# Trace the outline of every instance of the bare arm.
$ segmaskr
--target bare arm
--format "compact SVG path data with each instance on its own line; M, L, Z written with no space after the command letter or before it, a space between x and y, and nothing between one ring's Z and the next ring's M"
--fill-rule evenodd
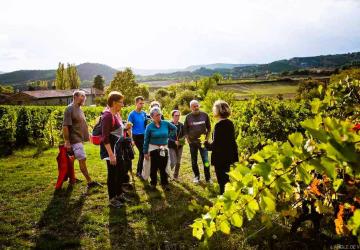
M69 151L71 147L69 139L69 127L67 126L63 126L63 135L65 143L65 146Z
M114 154L110 144L104 144L105 147L109 156L110 161L111 165L116 165L116 158Z
M211 125L209 117L207 115L206 123L206 127L207 131L206 136L206 141L208 141L210 136L211 129Z

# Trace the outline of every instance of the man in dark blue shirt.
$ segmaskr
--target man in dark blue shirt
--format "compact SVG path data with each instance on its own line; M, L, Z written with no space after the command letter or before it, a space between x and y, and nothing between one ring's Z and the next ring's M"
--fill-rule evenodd
M136 106L135 110L131 111L128 117L128 122L131 122L133 125L132 130L133 144L134 146L135 144L139 151L139 157L137 165L137 176L141 178L141 174L143 165L144 156L143 152L144 136L145 130L147 123L147 117L146 112L143 111L144 103L144 98L141 96L139 96L135 98L135 106Z

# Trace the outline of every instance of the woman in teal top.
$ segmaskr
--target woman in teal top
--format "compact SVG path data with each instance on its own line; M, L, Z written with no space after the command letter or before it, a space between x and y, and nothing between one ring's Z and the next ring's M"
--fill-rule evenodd
M167 144L169 138L172 133L176 133L176 126L167 121L161 120L161 110L157 107L155 107L150 110L150 115L153 121L146 127L145 134L143 151L145 159L151 161L150 177L151 179L150 183L155 189L157 182L157 171L159 168L160 174L161 184L167 191L168 180L168 176L166 172L166 168L168 163L169 155Z

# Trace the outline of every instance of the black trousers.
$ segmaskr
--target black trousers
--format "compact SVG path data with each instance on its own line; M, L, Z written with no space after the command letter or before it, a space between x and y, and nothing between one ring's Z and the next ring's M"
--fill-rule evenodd
M122 178L122 183L129 183L130 181L129 171L131 171L132 165L132 161L130 160L124 160L123 163L124 171L121 172L123 176L122 175L123 180Z
M141 174L143 166L144 155L143 153L144 135L142 134L140 135L133 135L133 139L137 148L139 151L139 157L137 165L137 174Z
M166 156L160 156L160 151L158 150L154 150L150 152L151 162L150 177L151 179L150 184L154 186L156 186L157 182L157 173L158 169L160 171L160 175L161 185L167 185L168 183L168 176L166 172L166 167L168 162L168 158L169 156L167 153Z
M215 169L216 175L220 188L220 194L223 194L224 192L225 185L228 181L229 183L229 175L227 174L230 170L230 165L215 165Z
M107 165L108 174L107 179L107 183L109 199L111 199L123 193L122 188L122 184L124 180L124 177L126 174L124 166L122 165L120 161L120 164L112 165L111 166L110 161L106 161Z

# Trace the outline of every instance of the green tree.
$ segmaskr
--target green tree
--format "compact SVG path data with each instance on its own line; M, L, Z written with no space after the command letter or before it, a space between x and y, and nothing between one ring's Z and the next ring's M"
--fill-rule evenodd
M210 77L205 77L207 78L203 78L198 82L198 86L200 90L202 97L205 98L209 90L215 87L216 86L216 82L214 78Z
M112 91L120 91L125 97L125 103L128 104L132 104L135 97L139 95L148 96L148 92L147 88L136 83L135 78L135 76L130 68L127 68L123 71L118 71L106 91L106 93L108 93Z
M61 90L65 90L67 87L67 72L66 72L64 64L60 62L57 69L56 74L55 85L56 89Z
M349 77L351 81L351 79L360 80L360 69L358 68L354 68L356 69L351 69L341 70L339 74L335 74L331 75L330 79L330 83L337 83L341 80L343 81L348 77Z
M304 80L300 81L299 86L297 90L297 99L307 99L311 100L315 98L323 98L323 94L321 94L318 90L319 86L321 86L324 88L326 88L326 84L325 83L315 79L311 79L307 80Z
M0 94L10 94L14 93L14 88L10 85L1 85L0 83Z
M27 84L28 90L40 90L38 89L44 90L48 89L48 81L42 80L37 80L39 81L31 82Z
M75 65L76 64L69 64L68 62L67 67L67 88L72 89L78 89L80 86L80 78L78 74L77 69Z
M138 87L138 95L140 95L144 97L146 99L150 98L149 97L149 89L148 85L143 84L139 84Z
M213 78L215 80L216 84L220 84L223 79L223 76L219 73L217 72L213 74L211 78Z
M96 88L102 90L104 90L105 82L104 78L100 75L97 75L94 77L93 86L91 87Z

